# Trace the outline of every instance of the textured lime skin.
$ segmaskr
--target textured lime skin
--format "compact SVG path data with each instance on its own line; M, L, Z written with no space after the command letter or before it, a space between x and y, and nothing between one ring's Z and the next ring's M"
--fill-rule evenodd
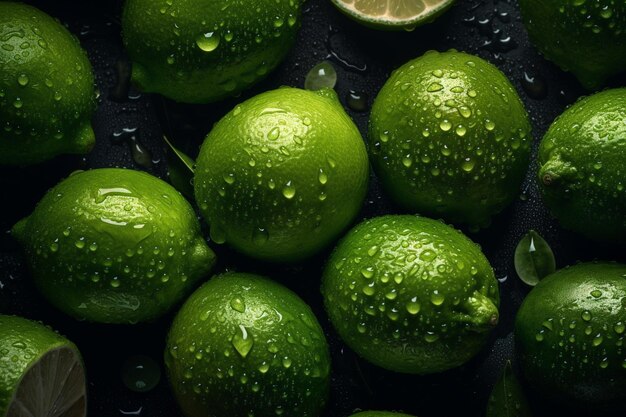
M332 2L343 14L363 25L375 29L391 31L400 31L398 30L410 31L424 24L431 23L444 13L454 4L454 0L441 1L440 5L428 14L413 19L409 19L402 21L394 22L374 17L370 19L364 18L350 9L345 8L340 0L332 0Z
M13 316L0 315L0 416L7 417L8 407L15 393L17 386L28 369L32 366L46 353L52 350L65 347L74 350L77 356L81 356L74 344L45 326L41 324L22 318Z
M80 154L89 152L96 141L91 126L91 117L95 108L95 87L91 66L86 54L75 37L62 25L46 14L33 7L24 4L2 1L0 5L0 65L2 72L0 79L0 118L2 125L0 132L0 165L26 165L38 163L66 153Z
M364 143L357 128L340 105L334 91L326 89L313 92L290 88L281 88L257 96L236 107L217 123L204 142L198 158L195 179L195 196L203 216L211 226L211 236L218 242L224 241L239 251L256 258L277 262L292 262L311 256L328 246L353 220L359 211L366 193L369 167Z
M560 270L541 281L526 298L517 315L515 327L515 335L523 369L530 384L545 396L568 403L593 405L607 407L623 404L626 397L626 353L624 349L624 328L626 321L626 265L611 263L586 263Z
M355 227L339 244L330 258L323 274L322 290L326 309L335 328L345 343L363 358L383 368L404 373L425 374L443 371L464 364L481 349L498 319L499 292L493 270L477 245L458 231L440 222L422 217L390 215L367 220Z
M17 223L12 231L23 247L36 284L43 295L55 306L76 318L109 323L131 323L154 319L163 314L191 290L198 281L209 273L215 262L215 256L201 235L198 221L192 208L182 196L168 184L146 173L122 169L97 169L74 174L60 183L47 193L30 216Z
M267 417L279 415L308 417L319 416L325 404L329 388L330 358L326 341L322 330L310 308L296 295L286 288L266 278L244 273L227 273L213 278L194 293L183 306L175 319L168 336L165 357L167 370L175 395L185 414L191 417Z
M152 0L127 0L124 8L122 23L124 43L133 63L132 80L144 91L159 93L179 102L198 103L212 102L235 95L262 79L280 63L293 45L300 23L300 0L236 0L226 3L214 0L173 0L166 2L156 2ZM205 34L209 34L211 40L219 39L219 43L211 52L200 49L197 39Z
M542 140L539 150L539 180L545 201L562 226L599 241L618 242L626 242L626 171L623 166L626 159L626 87L598 93L578 101L555 120Z
M406 414L392 412L382 411L363 411L365 412L360 412L351 416L352 417L413 417L413 416Z
M585 1L556 0L552 1L536 0L520 0L519 4L525 26L532 42L546 58L565 70L571 71L586 89L596 89L604 84L608 78L626 70L626 3L622 1L605 0Z
M526 112L513 86L497 68L478 57L454 51L442 53L431 51L397 69L379 92L372 108L369 131L369 148L372 164L386 191L404 209L422 214L441 217L453 223L465 223L474 228L488 225L491 216L499 212L518 195L521 182L528 166L531 139L531 128Z

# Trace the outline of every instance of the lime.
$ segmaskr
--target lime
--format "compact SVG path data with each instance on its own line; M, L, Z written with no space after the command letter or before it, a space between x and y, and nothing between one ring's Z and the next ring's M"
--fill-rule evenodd
M76 318L109 323L132 323L157 318L179 301L200 279L208 274L215 261L215 256L200 234L199 223L191 206L176 190L166 183L145 173L122 169L98 169L74 174L50 190L38 204L33 214L17 223L12 231L23 247L36 284L41 292L53 305Z
M325 403L329 387L330 360L328 348L323 332L310 308L296 295L284 287L266 278L244 273L227 273L213 278L194 293L183 306L173 322L168 338L165 356L166 367L175 395L185 414L190 417L213 417L288 416L311 417L320 415Z
M354 414L350 417L414 417L407 414L403 414L394 412L380 411L363 411L365 412L360 412L356 414Z
M218 243L226 242L237 250L255 258L278 262L292 262L311 256L328 246L354 219L360 209L366 193L369 169L366 150L359 131L341 106L333 90L324 89L313 92L290 88L282 88L261 94L237 106L217 123L204 142L198 158L194 182L196 199L203 215L210 225L212 238Z
M474 228L488 226L491 216L499 212L519 194L519 188L528 167L531 141L531 127L525 110L513 86L497 68L478 57L454 51L442 53L431 51L397 69L383 87L375 101L371 113L369 135L371 161L388 194L404 209L422 214L440 217L454 223L465 223Z
M300 23L300 0L236 0L225 3L212 0L169 0L161 3L150 0L126 0L122 18L123 40L133 64L132 79L144 91L159 93L179 102L206 103L233 96L262 79L280 63L293 45Z
M344 342L358 354L378 366L397 372L423 374L443 371L464 364L481 349L498 320L499 293L493 270L478 246L458 231L438 221L420 217L404 215L390 215L367 220L355 227L339 244L330 258L323 274L322 292L326 309L332 323Z
M556 0L552 1L536 0L519 0L523 20L532 42L546 58L552 61L565 70L571 71L586 88L595 89L603 85L608 78L626 70L626 3L622 1L606 0L587 1L583 0Z
M86 382L81 356L74 344L43 325L20 317L0 315L0 416L7 417L86 417Z
M338 9L349 17L366 26L378 29L387 30L412 30L416 27L433 21L451 7L455 0L417 0L413 1L395 0L331 0Z
M2 73L0 77L0 118L3 128L0 134L0 165L23 165L39 163L64 153L79 154L90 152L95 142L90 120L95 108L95 94L94 79L90 63L76 38L62 25L51 17L35 8L24 4L1 1L0 6L0 65Z
M584 263L558 271L541 281L526 297L517 315L515 327L515 335L523 369L529 382L541 393L549 398L571 404L584 404L606 407L623 404L626 399L626 359L623 346L626 326L626 265L611 263Z
M562 226L599 241L622 242L626 241L626 193L626 171L623 164L626 159L626 88L603 91L578 101L555 120L542 140L539 150L539 180L545 201Z

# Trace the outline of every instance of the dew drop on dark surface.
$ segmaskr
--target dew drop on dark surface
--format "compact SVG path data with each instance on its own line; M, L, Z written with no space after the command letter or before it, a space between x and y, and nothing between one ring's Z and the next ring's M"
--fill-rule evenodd
M346 99L347 106L352 110L358 112L365 112L368 108L368 98L367 94L359 91L353 90L349 90Z
M122 379L124 384L129 390L137 392L147 392L153 389L159 383L161 376L161 371L159 365L150 357L142 355L136 355L127 359L123 365L122 370ZM141 412L141 407L138 411Z
M138 140L139 132L137 128L123 128L121 131L113 132L112 139L115 144L127 143L130 148L132 158L137 165L146 169L151 169L154 164L159 162L152 159L152 153Z
M546 98L548 94L548 87L545 78L538 74L532 72L524 71L521 82L522 87L527 95L531 98L536 100L540 100Z

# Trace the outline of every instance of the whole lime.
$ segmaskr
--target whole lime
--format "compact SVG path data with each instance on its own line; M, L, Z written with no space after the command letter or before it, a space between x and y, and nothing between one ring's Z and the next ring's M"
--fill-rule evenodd
M39 203L32 214L15 225L12 232L25 249L27 260L38 288L53 305L76 318L109 323L131 323L154 319L163 314L189 292L200 279L208 274L215 261L215 256L201 235L198 221L192 207L176 190L166 183L150 175L136 171L121 169L98 169L74 174L50 190Z
M85 373L80 353L73 343L43 325L20 317L0 315L0 416L7 417L36 416L58 416L85 417L87 413L86 404L86 388Z
M586 88L595 89L604 84L608 78L626 70L626 5L623 1L605 0L588 1L582 0L556 0L552 1L534 0L520 0L519 4L525 26L533 43L545 57L565 70L571 71Z
M465 223L474 228L488 226L491 216L499 212L518 195L520 185L528 166L531 138L531 127L525 110L513 86L497 68L478 57L454 51L442 53L431 51L397 69L385 84L376 99L371 112L369 135L371 161L375 170L392 199L405 209L425 215L440 216L453 223Z
M311 256L328 246L354 219L360 209L367 190L368 174L368 161L364 143L358 130L341 106L334 91L325 89L314 92L291 88L282 88L261 94L237 106L215 125L201 148L195 173L195 195L202 214L211 226L211 236L218 243L226 242L237 250L255 258L278 262L292 262Z
M493 270L478 246L458 231L441 222L421 217L402 215L389 215L366 220L350 231L337 247L330 258L323 274L322 292L326 309L333 325L345 343L358 354L375 365L397 372L423 374L443 371L464 364L481 349L498 320L499 292Z
M311 417L320 415L326 401L329 387L330 359L327 344L322 330L310 308L296 295L284 287L270 280L255 275L240 273L227 273L213 278L194 293L183 306L173 322L167 341L165 360L168 374L176 397L185 414L191 417L207 417L292 416Z
M545 202L563 226L598 241L621 242L626 241L626 176L624 165L626 158L626 88L603 91L578 101L554 121L540 144L538 161L540 166L538 175Z
M212 0L169 0L165 2L156 2L152 0L126 0L122 19L123 39L128 53L133 63L132 80L144 91L159 93L179 102L198 103L213 102L236 94L256 83L273 70L285 57L295 40L300 19L300 0L235 0L225 3Z
M0 6L0 117L3 126L0 135L0 165L25 165L38 163L66 153L88 153L96 142L90 120L95 108L95 87L91 66L86 54L81 48L79 42L65 27L48 15L31 6L20 3L1 1Z
M626 324L626 265L611 263L584 263L558 271L542 280L526 297L517 315L515 326L515 336L524 372L530 384L546 397L566 403L606 407L625 404L626 396L626 359L623 346Z
M360 412L356 414L354 414L350 417L413 417L413 416L406 414L398 413L394 412L380 411L363 411L365 412Z

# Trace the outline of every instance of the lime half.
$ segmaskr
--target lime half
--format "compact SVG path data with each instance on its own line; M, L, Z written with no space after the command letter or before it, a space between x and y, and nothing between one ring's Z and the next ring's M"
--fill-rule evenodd
M339 8L345 14L366 26L384 30L411 30L420 25L431 22L445 11L453 4L454 0L332 0L335 6Z
M86 417L86 388L84 367L78 350L71 342L41 324L17 317L0 316L0 417Z

